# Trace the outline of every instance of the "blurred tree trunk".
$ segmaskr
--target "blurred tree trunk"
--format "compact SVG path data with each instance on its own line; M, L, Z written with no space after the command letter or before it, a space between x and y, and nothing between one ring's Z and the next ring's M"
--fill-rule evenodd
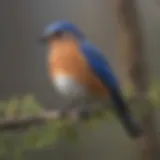
M150 80L149 78L149 74L148 65L145 58L146 58L145 51L144 53L143 39L139 17L138 13L137 12L137 6L135 0L115 0L114 8L115 10L117 22L119 46L118 48L118 52L120 52L122 68L123 72L124 81L126 82L126 79L130 81L135 91L135 96L134 100L139 107L138 103L139 104L144 104L148 103L147 105L149 104L146 99L146 96L148 92L149 84ZM158 151L158 139L156 139L154 124L153 119L154 121L154 108L150 105L149 108L147 112L141 118L142 127L143 127L145 131L145 135L136 141L138 150L140 153L143 160L153 160L155 156L155 151ZM143 109L140 106L139 110Z

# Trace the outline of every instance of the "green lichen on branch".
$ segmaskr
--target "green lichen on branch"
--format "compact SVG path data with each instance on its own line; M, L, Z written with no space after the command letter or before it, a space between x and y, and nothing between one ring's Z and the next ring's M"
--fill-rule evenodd
M35 127L33 126L24 131L18 131L13 133L7 132L0 132L0 158L7 157L14 160L22 159L24 151L31 150L39 150L48 147L52 146L57 143L58 139L65 139L70 143L75 144L79 139L78 133L79 133L78 129L79 129L78 124L81 123L86 126L87 129L96 129L96 128L100 122L112 120L112 118L115 118L113 110L109 110L106 112L94 112L90 119L84 123L79 121L78 122L68 118L63 120L59 119L47 121L45 125ZM38 115L44 111L44 107L35 99L33 95L27 95L22 98L11 97L8 101L0 101L0 119L7 118L17 118L21 116L34 115ZM160 85L159 81L152 83L147 99L156 107L159 107L160 103ZM140 116L146 112L147 112L147 104L136 104L135 114ZM126 99L129 99L132 94L131 90L124 92ZM111 105L110 103L107 105ZM139 107L136 106L139 105Z

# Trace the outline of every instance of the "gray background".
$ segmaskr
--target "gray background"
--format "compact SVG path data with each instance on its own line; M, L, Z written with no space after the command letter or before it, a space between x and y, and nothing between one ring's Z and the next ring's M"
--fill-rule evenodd
M39 102L47 107L62 106L65 102L56 94L48 79L46 71L46 58L45 47L38 44L38 39L45 25L59 19L65 19L70 20L79 26L93 43L94 43L107 55L110 62L118 76L125 81L125 78L120 76L121 74L120 66L118 56L116 52L115 22L113 18L112 11L108 0L37 0L1 0L0 3L0 79L0 99L7 99L13 95L22 95L28 93L34 93ZM81 143L75 147L69 147L68 144L62 142L50 151L32 154L27 158L36 157L39 159L49 159L53 156L56 160L71 159L95 160L102 159L114 159L123 160L134 159L133 150L134 144L127 138L120 125L113 121L101 125L98 130L93 132L82 129L81 138ZM159 67L160 67L159 60L160 56L159 54L160 48L159 44L160 40L160 9L154 2L154 0L138 0L139 7L141 15L143 28L145 35L145 48L150 64L152 76L155 78L160 76Z

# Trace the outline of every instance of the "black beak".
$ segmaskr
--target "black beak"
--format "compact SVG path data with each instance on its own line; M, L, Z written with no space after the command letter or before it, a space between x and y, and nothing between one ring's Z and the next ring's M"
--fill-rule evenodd
M59 31L57 32L56 32L52 34L48 35L44 35L39 38L39 42L41 43L45 43L52 39L59 38L63 36L64 34L64 32L63 31Z
M44 35L39 38L39 41L43 43L47 42L51 39L60 38L64 35L64 32L62 31L58 31L49 35Z

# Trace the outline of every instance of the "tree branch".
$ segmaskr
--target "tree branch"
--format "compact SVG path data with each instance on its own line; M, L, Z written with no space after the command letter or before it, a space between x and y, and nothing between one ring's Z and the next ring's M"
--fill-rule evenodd
M84 120L84 121L89 119L93 116L95 117L99 117L105 115L103 109L101 110L94 109L88 112L76 112L72 110L65 112L65 113L61 110L55 110L51 109L53 110L44 111L37 115L30 115L15 117L0 118L0 132L8 131L25 130L33 126L38 126L47 124L47 122L54 120L65 120L66 118L71 120L71 121L75 122L79 120Z
M16 118L12 117L14 118L6 118L0 119L0 131L13 130L22 129L26 129L31 126L37 125L41 125L46 123L49 120L55 120L59 118L60 116L60 112L56 111L46 111L48 112L44 112L39 115L33 116L24 116Z
M123 63L125 63L128 65L124 68L127 69L128 77L132 83L135 91L135 94L136 102L145 102L146 100L146 95L148 92L150 77L148 68L149 68L145 58L146 58L145 51L144 52L143 38L140 21L137 8L136 0L116 0L115 7L116 16L117 20L117 24L119 32L119 39L120 37L119 46L119 50L121 51L121 55L124 53L126 53L125 57L127 57ZM159 150L159 147L157 143L158 141L156 137L155 130L153 122L154 118L154 116L153 112L154 108L151 106L149 111L146 115L142 117L142 121L141 122L146 134L146 138L145 136L140 139L137 142L137 146L138 150L140 150L142 154L142 159L146 160L150 160L153 159L154 155L154 150Z
M36 126L46 124L48 121L53 120L57 120L63 118L63 116L61 112L59 111L53 110L49 110L51 111L46 111L41 113L41 114L38 115L24 116L16 118L15 117L9 118L4 118L0 119L0 132L7 131L15 131L21 129L19 130L23 129L27 129L32 126ZM69 115L69 118L73 119L74 122L78 117L76 113L73 113Z

